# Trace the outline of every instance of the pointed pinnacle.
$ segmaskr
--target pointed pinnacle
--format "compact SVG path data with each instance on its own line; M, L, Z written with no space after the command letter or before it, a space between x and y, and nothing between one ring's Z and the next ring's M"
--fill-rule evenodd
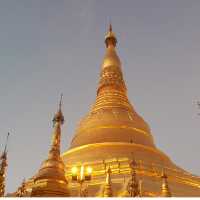
M6 159L6 158L7 154L6 156L7 152L8 141L10 133L8 132L7 134L6 141L3 153L2 154L0 159Z
M61 111L62 106L63 94L61 93L59 105L59 111Z
M62 125L64 122L64 116L63 116L61 108L62 108L62 101L63 95L62 93L60 99L59 104L59 108L57 112L55 114L53 120L53 126L54 126L56 122L61 122Z
M109 32L112 32L112 24L110 22L109 27Z
M161 177L162 178L167 178L167 176L165 172L164 168L162 168Z

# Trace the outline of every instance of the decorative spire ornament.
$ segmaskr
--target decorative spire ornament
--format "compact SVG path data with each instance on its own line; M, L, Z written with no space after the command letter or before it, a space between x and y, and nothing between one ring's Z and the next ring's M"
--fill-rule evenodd
M62 93L60 99L59 103L59 107L57 112L54 116L53 121L52 119L53 123L53 126L55 126L56 122L59 123L61 124L59 125L63 125L64 123L64 117L62 113L62 103L63 95Z
M53 157L59 159L60 159L60 147L61 131L61 127L64 123L64 117L62 111L62 101L63 95L61 94L59 105L59 107L57 113L55 113L54 117L52 121L53 121L53 125L54 129L53 134L51 148L49 152L49 158Z
M135 168L137 164L134 158L134 156L129 165L131 170L131 178L128 183L127 188L128 194L129 192L130 197L136 197L140 196L140 190L138 181L136 176L136 172Z
M171 193L168 185L168 180L167 182L168 177L164 171L164 170L163 168L161 176L162 180L161 193L161 197L171 197Z
M113 31L112 32L112 27L111 23L110 23L108 31L105 37L105 43L107 48L111 46L114 46L115 47L117 43L117 40L115 35Z
M111 176L112 171L111 170L110 165L106 171L106 180L103 190L103 195L101 196L106 197L112 197L113 195L112 187Z
M8 132L7 137L5 147L3 152L0 158L1 162L0 167L0 197L4 197L5 195L5 185L6 171L7 165L8 167L7 160L7 147L9 135L9 134Z

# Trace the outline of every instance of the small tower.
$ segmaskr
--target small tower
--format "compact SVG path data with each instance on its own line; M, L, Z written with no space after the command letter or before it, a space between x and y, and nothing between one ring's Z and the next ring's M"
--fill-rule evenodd
M161 197L171 197L171 193L169 188L167 178L168 178L164 171L164 170L163 168L161 177L162 179L161 193Z
M111 176L112 170L111 172L110 165L106 171L106 181L103 189L103 193L102 196L105 197L113 197L112 184L111 180Z
M140 196L140 190L138 181L136 176L136 172L135 168L137 164L134 158L133 158L130 163L129 165L131 170L131 178L128 183L127 187L127 191L128 191L130 197L136 197Z
M21 185L18 189L16 193L16 196L19 197L25 197L26 195L26 183L25 179L24 179Z
M68 183L68 182L65 176L65 167L63 161L60 156L60 150L61 130L61 126L64 122L64 116L63 116L61 108L62 104L62 94L59 105L59 108L53 119L53 134L51 147L49 151L48 158L43 162L41 167L39 171L36 175L34 179L34 187L33 185L31 196L36 197L62 197L69 196Z
M3 152L0 158L1 162L0 167L0 197L4 197L5 195L5 183L6 173L6 169L8 164L7 163L7 146L9 134L8 132L7 137L6 144Z

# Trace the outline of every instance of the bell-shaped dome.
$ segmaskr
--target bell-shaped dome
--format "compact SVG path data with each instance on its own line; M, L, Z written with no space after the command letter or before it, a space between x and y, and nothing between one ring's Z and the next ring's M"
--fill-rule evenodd
M122 72L121 67L121 63L115 49L117 41L115 35L112 31L111 25L105 39L106 47L106 52L102 63L100 75L100 79L98 87L96 100L89 113L86 117L82 119L79 125L76 130L76 133L71 143L71 148L88 144L108 142L120 142L133 143L145 145L149 146L154 147L153 139L150 133L150 130L147 124L135 111L129 101L127 95L126 86L124 81Z

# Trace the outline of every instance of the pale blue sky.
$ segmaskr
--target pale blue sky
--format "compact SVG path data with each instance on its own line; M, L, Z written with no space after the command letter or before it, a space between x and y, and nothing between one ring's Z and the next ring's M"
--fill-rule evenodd
M1 93L0 104L0 146L2 151L7 132L10 131L11 135L9 143L7 189L8 193L14 191L21 182L24 177L28 179L37 172L42 161L46 158L50 143L52 127L51 121L54 113L57 109L60 93L64 93L64 105L63 110L66 122L63 127L62 152L68 148L76 126L80 119L88 112L90 105L94 102L101 62L104 54L104 37L110 17L118 39L118 53L122 61L124 76L128 89L129 98L136 110L149 124L157 146L168 155L178 165L195 174L200 174L200 118L197 114L198 110L195 103L200 97L200 11L200 0L103 0L99 1L87 0L0 0L0 89Z

